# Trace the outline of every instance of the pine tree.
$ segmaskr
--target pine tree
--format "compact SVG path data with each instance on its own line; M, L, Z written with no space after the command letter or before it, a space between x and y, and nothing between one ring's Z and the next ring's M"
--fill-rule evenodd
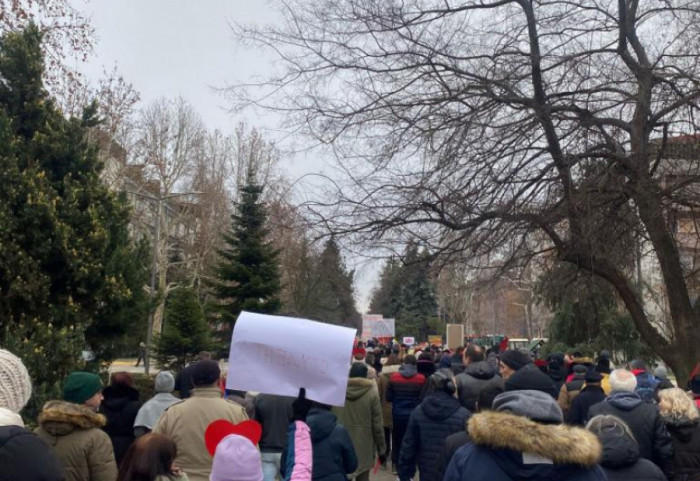
M202 306L194 289L181 287L170 292L165 306L164 317L164 331L156 340L155 358L161 368L176 370L182 369L189 362L194 359L197 353L212 348L212 341L210 333L210 328L206 320Z
M397 314L398 308L399 295L401 291L401 283L403 266L400 260L392 256L386 262L380 274L379 286L373 292L370 304L370 313L375 314L380 314L387 318L395 318Z
M329 239L324 247L319 259L318 272L318 280L312 317L329 323L357 328L361 327L361 317L355 306L353 282L354 272L347 269L337 244L334 239Z
M214 293L219 302L220 320L225 328L219 333L224 346L230 342L231 333L238 316L242 310L259 313L276 313L281 307L280 295L281 289L277 258L278 253L267 239L268 231L266 227L267 215L263 204L260 199L263 189L251 180L241 190L241 199L232 215L232 227L224 236L225 247L219 251L220 261L216 269L217 280L213 285Z
M434 292L434 288L430 273L430 265L427 251L419 252L416 246L409 246L405 256L405 265L402 271L402 282L398 298L394 301L396 312L396 328L398 336L414 336L420 341L426 340L429 333L431 319L437 316L437 303Z

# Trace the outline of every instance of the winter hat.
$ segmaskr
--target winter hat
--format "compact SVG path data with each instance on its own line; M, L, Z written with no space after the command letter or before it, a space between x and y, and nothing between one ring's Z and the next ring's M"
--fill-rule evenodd
M610 374L611 371L610 366L610 362L608 359L602 358L600 359L599 359L595 367L595 371L601 373L605 373Z
M505 392L527 390L533 390L545 393L556 399L558 395L557 389L555 384L549 376L543 373L533 365L529 365L520 369L510 376L505 382Z
M158 393L169 393L173 392L175 385L175 380L171 372L167 371L160 371L156 377L155 382L155 391Z
M700 394L700 375L696 375L689 383L692 393L696 394Z
M359 362L354 362L350 369L349 378L366 378L368 374L368 367L365 363Z
M32 390L31 380L27 370L19 357L4 349L0 349L0 407L6 408L15 413L19 413L27 403L31 396Z
M417 365L417 360L415 356L411 354L407 354L409 355L404 356L403 363L406 364Z
M364 358L366 354L366 352L364 348L360 347L354 347L352 351L352 356L356 358Z
M218 382L221 372L218 362L211 360L202 360L195 363L192 368L192 381L195 387L200 386L207 386Z
M522 351L518 350L505 350L500 356L500 361L512 369L516 371L529 364L532 363L532 360L528 354Z
M611 355L609 351L607 350L602 350L599 354L599 359L604 359L609 361L611 357Z
M67 377L64 384L63 393L63 400L77 404L83 404L101 390L103 386L100 378L97 374L85 372L72 372Z
M654 373L654 377L661 380L662 379L667 379L667 374L668 376L667 370L664 366L659 366L655 368Z
M586 373L588 372L588 368L585 365L581 364L575 364L572 369L574 374L577 379L581 379L585 377Z
M496 411L508 411L514 414L526 417L534 421L545 423L559 424L563 423L563 414L557 402L549 395L540 391L534 390L520 390L522 391L506 392L501 394L496 397L493 402L492 409Z
M260 453L254 444L248 439L240 435L233 434L225 437L217 446L215 452L209 479L211 481L262 481L263 477Z
M588 383L600 383L602 380L602 376L600 373L593 371L588 371L586 374L585 378L585 382Z

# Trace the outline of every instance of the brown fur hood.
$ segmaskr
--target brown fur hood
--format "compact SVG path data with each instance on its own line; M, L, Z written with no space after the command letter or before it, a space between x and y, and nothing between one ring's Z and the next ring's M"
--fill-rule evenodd
M564 425L541 424L524 417L505 412L496 412L491 411L474 414L467 423L467 429L471 439L474 444L493 448L506 449L534 454L551 459L555 464L574 465L585 467L593 467L600 461L602 449L599 440L595 435L581 428Z
M62 401L49 401L44 406L42 411L38 417L38 422L41 427L49 433L55 436L61 436L69 433L76 429L83 429L100 428L106 425L106 418L102 415L95 412L85 406Z

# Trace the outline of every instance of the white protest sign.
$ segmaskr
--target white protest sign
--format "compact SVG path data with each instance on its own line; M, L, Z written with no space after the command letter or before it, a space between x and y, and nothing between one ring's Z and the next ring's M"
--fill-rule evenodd
M356 330L348 328L296 318L251 313L243 311L239 316L234 328L229 358L229 364L226 388L297 397L300 387L306 388L306 397L322 403L338 406L344 406L349 371L349 367Z
M395 333L395 319L388 319L384 318L375 322L373 328L373 333L374 337L394 337Z
M415 338L413 337L403 337L403 343L410 346L414 344L415 344Z

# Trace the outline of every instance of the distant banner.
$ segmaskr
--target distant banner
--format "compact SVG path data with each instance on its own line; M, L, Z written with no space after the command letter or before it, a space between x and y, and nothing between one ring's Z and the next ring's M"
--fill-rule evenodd
M403 343L407 345L411 346L415 344L415 338L413 337L403 337Z
M441 335L430 335L432 336L428 336L428 341L430 345L440 347L443 345L443 340Z
M394 337L395 333L395 319L384 319L382 315L369 314L371 315L363 315L363 328L361 337L364 339Z

